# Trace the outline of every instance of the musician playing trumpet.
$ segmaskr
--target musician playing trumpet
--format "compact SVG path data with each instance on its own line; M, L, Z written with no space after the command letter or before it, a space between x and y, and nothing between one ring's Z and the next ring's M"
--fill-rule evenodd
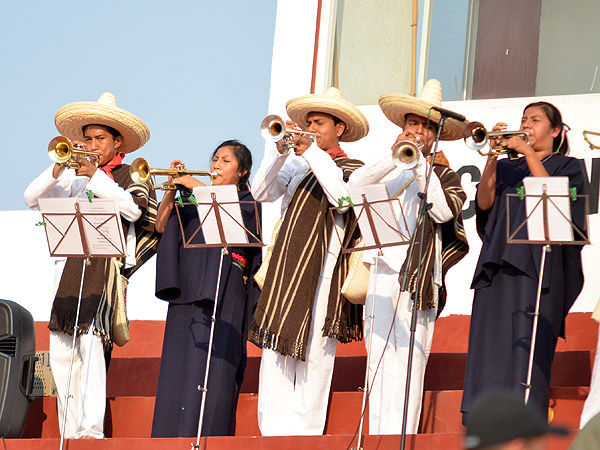
M98 166L85 159L78 159L79 167L74 170L55 163L30 183L23 196L29 208L39 210L39 198L50 197L68 198L86 195L90 198L111 198L116 200L127 240L127 249L131 249L123 262L114 258L91 258L85 271L70 391L71 399L65 412L65 399L82 269L82 258L60 258L56 260L55 295L48 327L50 331L50 363L57 389L58 416L61 427L66 413L65 438L103 438L106 397L106 371L113 344L113 318L117 295L117 279L119 275L128 276L153 254L158 241L153 233L156 214L156 201L154 193L149 184L135 185L129 173L129 166L123 163L124 155L138 149L148 141L150 133L144 122L136 116L118 107L114 95L107 92L101 95L97 102L81 102L71 103L60 108L55 115L55 124L60 134L76 141L85 141L87 150L98 154Z
M340 254L341 242L335 235L343 236L347 217L347 209L336 211L332 221L328 208L340 205L340 199L348 197L346 182L351 172L362 165L361 161L348 158L338 143L357 141L368 133L368 122L360 110L342 97L338 89L330 88L323 94L314 94L298 97L288 101L286 107L293 129L302 131L298 124L315 137L313 144L306 135L292 137L298 144L292 155L282 141L276 148L267 148L260 168L253 181L252 192L258 201L274 201L282 197L282 222L275 240L261 295L250 331L249 340L263 347L260 370L258 394L258 422L262 435L320 435L324 431L331 379L338 340L345 342L360 338L362 315L359 307L350 304L340 293L347 265Z
M476 211L477 231L483 243L471 286L474 291L465 381L461 409L464 423L476 397L486 389L495 388L515 392L518 396L525 393L532 339L533 313L535 309L539 279L539 264L544 244L507 244L507 194L515 194L523 185L524 177L564 176L569 178L569 187L575 189L577 194L585 194L585 184L581 161L568 156L567 126L563 123L560 111L552 104L541 101L526 105L522 115L520 129L529 133L529 143L517 136L503 140L502 144L523 156L513 161L492 155L488 157L476 195ZM565 336L565 318L583 286L581 245L553 245L547 254L540 299L539 322L536 338L530 394L528 400L546 417L548 413L551 368L557 339ZM585 207L583 199L572 199L571 204L572 221L581 231L585 222ZM511 202L510 223L521 224L526 220L524 201L513 207ZM493 129L502 129L507 125L501 121Z
M422 281L418 284L419 249L417 245L409 262L407 245L384 247L379 255L377 249L366 251L363 261L371 266L365 308L365 337L369 360L368 374L369 398L369 433L374 434L401 434L409 353L409 339L413 302L416 302L417 326L415 333L414 354L405 430L409 434L417 433L420 415L425 370L432 342L435 320L444 307L446 296L444 277L448 269L459 261L469 251L462 223L462 206L466 198L458 176L450 167L444 154L438 151L434 160L429 157L441 117L432 107L441 106L442 88L439 80L431 79L426 83L417 97L400 94L389 94L379 97L379 105L389 120L403 129L396 141L396 145L403 141L416 142L421 153L409 168L402 164L397 168L394 150L375 163L362 167L352 174L348 184L352 188L384 182L390 197L399 199L405 217L398 217L398 226L423 244L421 265ZM426 175L431 163L433 170L427 191L427 203L431 206L424 219L424 235L417 227L420 198L418 194L425 191ZM464 123L448 118L441 133L441 140L456 140L463 136ZM400 270L406 270L408 278L407 290L402 291L399 282Z
M156 257L156 297L168 302L168 306L151 437L197 437L202 399L201 386L207 390L202 432L202 436L229 436L235 434L237 401L243 380L247 357L246 351L248 328L260 292L252 277L259 265L261 252L260 247L230 247L220 268L221 247L186 248L183 239L193 239L192 244L205 244L202 230L194 236L200 224L198 210L190 198L192 188L208 184L188 174L170 176L169 181L179 186L179 193L182 198L181 206L175 205L176 190L167 190L159 208L156 225L157 231L163 233ZM248 186L253 156L247 146L236 140L228 140L221 143L212 154L210 171L216 173L212 185L233 185L237 187L244 227L258 236L255 204ZM204 386L212 317L215 301L217 306L208 383ZM186 169L182 161L174 160L170 166L174 171ZM219 297L214 299L220 272Z

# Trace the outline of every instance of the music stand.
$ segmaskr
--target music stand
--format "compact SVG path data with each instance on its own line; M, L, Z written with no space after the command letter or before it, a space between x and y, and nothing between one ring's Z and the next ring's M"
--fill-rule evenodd
M228 253L228 246L245 247L260 247L265 246L258 236L254 234L244 226L240 204L254 204L257 232L260 236L260 223L256 201L239 201L236 185L219 185L215 186L201 186L193 188L194 203L187 202L183 205L194 204L197 208L200 220L200 224L190 237L186 239L180 214L176 206L184 248L200 248L221 247L220 261L212 315L205 374L203 386L197 387L202 391L202 395L196 444L192 444L192 449L201 449L200 441L204 415L213 342L215 324L224 255ZM202 230L206 244L192 243L193 238Z
M371 319L371 326L369 336L369 342L363 391L363 395L357 445L356 450L361 449L362 433L367 400L371 390L368 382L372 339L375 302L377 286L378 260L383 254L382 248L410 244L411 238L400 199L390 197L384 184L377 184L357 187L349 189L351 203L357 219L351 226L343 241L335 227L337 237L342 244L342 254L373 249L380 250L375 258L375 268L374 291L371 313L366 315ZM358 225L360 229L365 245L357 248L353 246L352 237ZM334 207L329 209L330 218L338 208Z
M92 200L77 198L40 198L39 203L42 214L42 224L45 228L49 250L51 257L81 257L83 262L76 316L74 324L71 356L68 376L63 419L60 434L60 450L63 449L71 380L78 326L79 315L86 267L91 257L125 257L125 244L118 206L114 199L96 199Z
M574 224L571 218L570 201L581 197L585 202L585 216L587 222L588 212L587 195L577 195L569 193L568 177L525 177L523 181L524 190L517 194L507 194L506 200L507 208L507 243L524 244L543 244L534 312L529 360L526 382L522 383L525 387L524 401L527 405L531 389L531 381L539 316L539 310L545 266L546 255L550 250L550 244L571 245L585 245L591 243L584 232L587 228L587 223L583 224L585 230L580 230L578 226ZM526 217L512 232L510 225L510 199L515 197L525 201ZM526 226L527 238L518 237L525 231Z

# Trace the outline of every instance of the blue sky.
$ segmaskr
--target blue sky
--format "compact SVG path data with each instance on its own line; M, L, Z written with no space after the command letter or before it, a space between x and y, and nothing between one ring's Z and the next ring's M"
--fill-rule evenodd
M276 0L208 0L138 1L39 0L27 2L0 2L0 132L4 147L4 194L0 198L0 210L26 210L22 195L28 183L51 164L47 154L48 143L58 133L54 125L54 113L65 104L77 101L95 101L103 91L114 92L119 106L141 117L150 128L151 138L144 148L127 156L125 162L130 162L137 156L144 156L153 167L166 168L174 158L182 159L190 169L207 170L210 152L223 140L237 138L253 151L255 171L262 157L264 144L259 132L260 123L267 113L276 7Z

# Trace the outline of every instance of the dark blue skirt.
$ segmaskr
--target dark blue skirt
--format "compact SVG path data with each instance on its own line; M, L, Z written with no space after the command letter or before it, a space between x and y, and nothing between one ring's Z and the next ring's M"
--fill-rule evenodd
M532 279L513 267L504 266L496 270L490 284L475 289L471 321L464 389L461 409L464 422L474 400L483 392L490 389L501 389L507 391L513 391L524 397L531 344L531 340L537 290L537 280ZM561 317L556 310L563 310L563 299L556 292L553 296L549 289L542 289L538 327L535 348L529 403L537 406L545 418L547 414L549 399L551 369L557 340L556 328L560 328L560 324L553 323L553 318Z

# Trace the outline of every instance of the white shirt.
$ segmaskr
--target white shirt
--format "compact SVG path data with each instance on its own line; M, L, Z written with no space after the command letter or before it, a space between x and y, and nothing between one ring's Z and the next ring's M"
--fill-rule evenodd
M58 198L85 197L85 189L90 190L97 198L111 198L116 200L121 216L131 223L137 221L141 215L142 211L134 201L132 195L120 186L105 173L98 169L90 179L84 176L77 176L74 169L64 168L57 178L53 177L54 163L28 185L24 194L25 203L33 210L40 210L39 203L39 198ZM130 267L135 264L135 227L129 227L126 246L127 255L126 266Z
M412 237L417 224L420 200L417 194L424 191L429 164L421 157L418 164L410 170L403 170L396 166L391 154L387 154L384 158L372 164L361 167L352 174L348 182L348 187L351 188L379 183L385 183L389 195L393 196L414 176L415 180L397 197L404 213L404 221L398 213L398 225L400 230L409 233ZM452 212L447 203L441 183L435 172L432 172L427 193L427 202L432 204L432 208L428 212L434 223L444 223L453 219ZM393 270L399 273L407 255L408 244L382 248L383 253L382 260ZM435 246L434 281L437 285L441 285L441 229L436 226ZM372 265L379 250L373 250L365 251L364 262Z
M281 210L283 216L287 210L290 201L300 181L312 170L323 190L330 204L337 207L340 199L349 195L346 183L343 179L343 172L326 152L313 143L299 158L293 152L281 154L276 150L275 146L267 149L260 167L253 180L251 191L255 200L261 202L272 202L283 196ZM334 213L334 227L332 231L327 253L320 277L331 278L341 247L341 241L337 236L343 239L344 233L344 227L342 214L348 207Z

